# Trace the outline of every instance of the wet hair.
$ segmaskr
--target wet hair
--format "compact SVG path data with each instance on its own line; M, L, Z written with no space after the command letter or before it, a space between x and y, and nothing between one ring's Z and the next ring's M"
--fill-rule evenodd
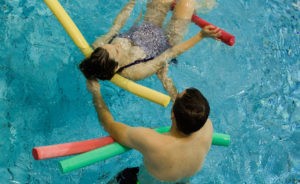
M175 101L172 109L175 117L176 123L178 130L184 133L184 134L189 135L194 132L202 128L207 120L209 115L210 109L208 102L204 96L202 95L200 91L194 88L188 88L185 93L181 97L177 97Z
M119 66L117 62L111 59L109 59L109 54L104 48L98 47L99 48L95 49L90 58L85 59L80 63L79 68L84 75L87 79L97 79L95 78L102 80L109 80L114 76L116 67Z

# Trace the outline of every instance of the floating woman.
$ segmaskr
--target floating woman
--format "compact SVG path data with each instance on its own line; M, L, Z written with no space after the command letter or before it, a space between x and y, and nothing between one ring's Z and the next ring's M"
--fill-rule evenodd
M173 102L178 94L172 80L168 76L168 60L175 58L192 47L204 38L213 38L217 40L221 33L217 27L211 25L204 27L200 32L193 37L183 43L179 43L182 39L191 21L196 5L195 0L180 0L177 4L173 13L172 17L165 30L163 30L162 25L171 6L174 0L152 0L147 3L147 10L142 23L137 23L128 31L123 33L119 33L125 24L135 5L135 0L130 0L125 6L115 20L110 32L100 37L92 44L95 49L91 56L82 61L80 65L80 69L87 79L91 79L110 80L116 73L128 79L135 80L141 80L156 73L171 97Z

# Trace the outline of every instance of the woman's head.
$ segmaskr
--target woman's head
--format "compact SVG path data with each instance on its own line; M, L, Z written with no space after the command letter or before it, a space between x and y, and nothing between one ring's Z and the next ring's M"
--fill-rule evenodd
M194 88L187 88L183 93L178 95L174 103L172 111L173 111L176 123L178 130L182 132L187 135L188 135L202 128L207 120L209 115L210 109L209 105L207 101L200 91Z
M106 49L99 47L95 49L90 58L87 58L80 63L79 67L81 71L87 79L94 79L96 78L102 80L109 80L113 77L118 66L118 63L114 60L109 57L110 56Z

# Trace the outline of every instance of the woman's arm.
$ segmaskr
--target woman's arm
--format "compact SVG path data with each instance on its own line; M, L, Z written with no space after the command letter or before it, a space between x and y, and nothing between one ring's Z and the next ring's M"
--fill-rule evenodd
M158 70L162 68L168 60L176 57L189 49L204 38L209 37L219 40L216 38L220 36L220 34L219 29L215 29L216 27L211 25L203 28L198 34L186 41L173 47L168 49L158 56L151 60L144 63L140 63L136 65L131 66L121 73L122 76L135 81L141 80L150 76L158 72ZM209 30L213 28L215 30Z
M213 27L205 27L202 31L192 38L185 42L181 44L177 45L172 48L172 52L168 52L170 53L169 56L170 58L174 58L180 54L186 51L204 38L207 37L211 37L216 39L219 36L218 29L212 31L208 30ZM159 78L163 85L165 89L171 97L172 101L174 102L177 96L178 92L174 84L172 79L168 77L168 64L165 62L164 61L165 65L162 68L157 71L157 77Z
M160 69L158 71L156 74L158 78L159 78L162 83L164 88L168 93L170 96L173 103L174 103L175 100L177 96L178 92L174 84L172 79L169 77L168 76L168 64L166 63L167 64Z
M95 48L102 46L104 44L108 43L125 25L135 5L135 1L137 0L130 0L124 7L118 15L114 21L113 25L108 33L98 38L92 45Z
M172 56L173 54L172 58L174 58L181 54L182 53L186 51L195 45L199 42L204 38L209 38L207 37L213 38L219 41L218 37L219 37L221 33L219 31L220 29L215 27L215 26L210 25L205 27L200 32L193 37L186 41L180 44L176 45L172 48L173 51Z

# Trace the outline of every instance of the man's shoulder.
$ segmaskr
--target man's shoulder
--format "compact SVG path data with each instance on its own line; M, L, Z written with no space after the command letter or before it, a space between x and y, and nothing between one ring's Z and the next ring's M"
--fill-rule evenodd
M135 148L140 151L145 150L154 150L161 145L164 138L164 135L159 133L154 130L150 128L138 127L134 127L130 128L129 132L128 132L133 144L134 144L138 147Z
M213 125L210 119L207 119L206 123L204 125L200 130L199 132L200 132L202 136L212 137L213 131Z
M212 141L213 133L213 126L211 120L208 119L204 126L197 132L197 134L196 138L199 145L200 145L199 148L204 149L206 151L208 151L210 149Z
M140 136L145 137L148 135L161 135L158 132L153 129L149 128L141 127L132 127L131 126L130 131L129 133Z

